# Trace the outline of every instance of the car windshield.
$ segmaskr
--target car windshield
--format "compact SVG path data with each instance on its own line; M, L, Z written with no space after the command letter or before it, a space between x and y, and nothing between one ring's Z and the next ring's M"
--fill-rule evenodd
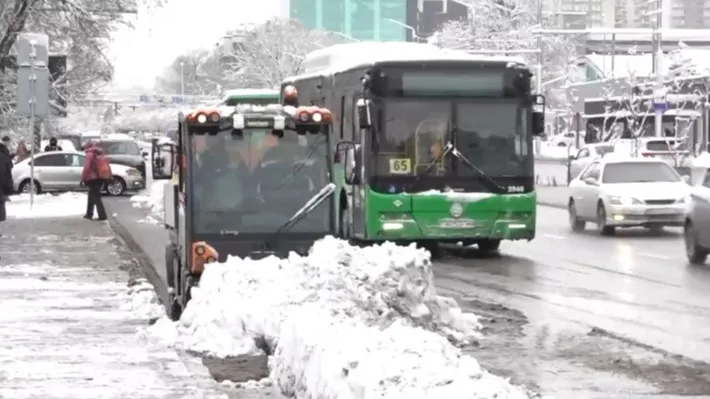
M667 182L680 182L681 178L675 170L665 163L661 162L631 162L627 163L612 163L605 166L602 178L602 183L610 184L625 183L644 183Z
M666 140L651 140L646 143L646 147L648 151L657 152L655 151L664 152L682 150L686 149L682 140L672 139Z
M328 183L327 154L327 135L300 135L287 130L281 138L264 129L245 129L241 137L227 131L216 135L190 135L193 151L192 194L194 198L194 220L196 233L219 234L262 233L272 233L285 223L314 195ZM329 230L329 208L322 204L292 228L290 232L325 232Z
M595 150L594 151L597 156L602 156L609 153L613 153L615 149L613 145L605 145L603 146L599 146L591 147Z
M108 155L128 155L141 156L140 148L135 141L123 140L119 141L100 141L95 144L104 151L103 152Z

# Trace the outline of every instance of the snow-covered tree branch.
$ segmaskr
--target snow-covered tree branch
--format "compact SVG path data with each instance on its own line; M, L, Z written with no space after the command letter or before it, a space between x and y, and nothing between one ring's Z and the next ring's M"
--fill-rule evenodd
M502 50L510 50L512 55L518 55L526 58L530 65L538 65L538 53L515 54L515 50L531 50L538 49L538 39L533 30L539 26L537 19L537 2L528 0L482 0L469 2L470 15L468 21L453 21L446 24L430 38L430 42L445 48L480 51L492 50L498 53ZM567 75L569 62L575 57L575 38L571 36L546 36L542 39L543 69L543 81L551 81ZM566 79L558 79L559 86L564 85Z
M96 88L100 84L109 82L113 73L113 68L106 55L106 49L110 35L118 25L127 24L126 13L135 13L138 3L150 7L162 5L163 0L9 0L0 2L0 60L4 60L12 54L14 44L20 32L36 32L48 34L50 41L50 53L67 55L67 68L53 83L53 99L62 98L69 101L82 97ZM11 123L15 91L14 80L14 72L0 63L0 117L4 124Z
M245 40L241 46L237 46L236 51L228 56L227 67L224 77L236 87L266 88L277 87L286 77L298 74L303 57L311 51L341 42L342 38L330 35L325 32L306 29L296 22L278 19L273 19L261 25L257 26Z
M179 94L184 90L184 94L189 95L219 95L221 91L222 80L220 68L214 68L214 64L218 62L214 54L207 50L194 50L185 54L178 56L156 81L156 89L162 93Z

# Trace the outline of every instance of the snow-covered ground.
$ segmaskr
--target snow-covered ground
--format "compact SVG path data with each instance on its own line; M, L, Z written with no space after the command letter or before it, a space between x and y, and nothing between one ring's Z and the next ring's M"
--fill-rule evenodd
M224 390L211 380L206 372L195 374L173 349L154 341L146 340L139 332L149 319L163 313L154 298L152 287L145 282L138 281L129 289L126 284L127 274L119 268L121 260L110 242L114 237L104 224L90 224L87 231L81 231L87 224L79 220L72 222L43 219L35 221L8 221L9 228L0 242L2 261L0 268L0 398L25 399L169 398L173 399L226 398ZM53 234L45 234L42 227L30 223L45 223L55 230Z
M559 146L549 145L543 142L535 156L538 158L553 159L557 159L562 160L568 158L568 148ZM569 152L569 154L576 154L577 150L573 147Z
M148 211L146 218L142 220L142 222L159 224L163 221L164 201L163 195L165 185L171 183L162 181L154 181L147 188L138 194L134 195L130 199L134 207L142 208Z
M476 316L462 312L454 300L436 295L429 253L418 248L396 246L390 243L363 248L354 247L341 240L329 237L316 243L306 258L293 254L287 259L268 258L256 261L231 258L225 263L208 265L180 321L172 322L165 317L148 329L151 335L176 348L195 351L221 357L269 352L271 377L285 394L323 399L390 398L527 398L523 390L483 370L474 358L465 355L457 348L482 338ZM256 342L266 342L267 350Z
M86 213L86 193L79 193L69 192L56 195L52 194L45 194L35 195L32 207L30 204L30 194L21 194L10 197L10 201L6 203L8 218L39 218L73 216L82 215Z

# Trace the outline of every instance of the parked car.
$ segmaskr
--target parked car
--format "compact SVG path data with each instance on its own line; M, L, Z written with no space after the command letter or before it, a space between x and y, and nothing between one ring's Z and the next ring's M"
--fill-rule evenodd
M54 151L36 154L34 158L34 187L35 193L58 191L72 191L83 190L86 188L81 183L81 176L85 159L85 154L73 151ZM105 190L111 195L117 196L129 191L136 191L145 188L145 180L137 169L123 165L111 163L111 169L114 176L111 182L106 185ZM30 157L14 165L12 172L15 191L21 193L29 193L31 189L31 172Z
M686 216L684 226L684 236L686 255L690 264L704 264L710 251L710 169L705 169L695 185L691 188L691 197Z
M109 158L110 162L128 166L138 170L145 181L146 179L146 166L145 162L150 154L146 151L142 151L136 140L129 137L122 137L114 136L112 137L106 137L93 141L103 152L105 156Z
M596 223L601 235L613 235L616 228L637 227L645 227L656 231L666 226L684 226L686 206L690 201L691 188L686 177L682 177L666 162L654 159L607 156L591 162L578 177L570 182L570 196L568 202L569 223L572 231L580 231L584 229L587 222Z
M613 144L599 143L587 145L581 148L574 154L570 158L570 175L572 179L576 178L583 169L594 160L604 156L605 154L614 152L614 148Z

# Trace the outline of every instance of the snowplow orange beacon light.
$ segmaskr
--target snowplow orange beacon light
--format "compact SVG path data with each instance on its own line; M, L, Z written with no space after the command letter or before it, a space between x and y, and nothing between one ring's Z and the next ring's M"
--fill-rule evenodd
M203 241L199 241L192 244L192 265L191 270L193 274L198 274L204 271L205 264L210 263L216 262L219 257L218 252L210 245Z
M295 87L291 85L287 85L283 90L283 94L282 94L284 102L293 101L297 100L298 96L298 95L297 91Z

